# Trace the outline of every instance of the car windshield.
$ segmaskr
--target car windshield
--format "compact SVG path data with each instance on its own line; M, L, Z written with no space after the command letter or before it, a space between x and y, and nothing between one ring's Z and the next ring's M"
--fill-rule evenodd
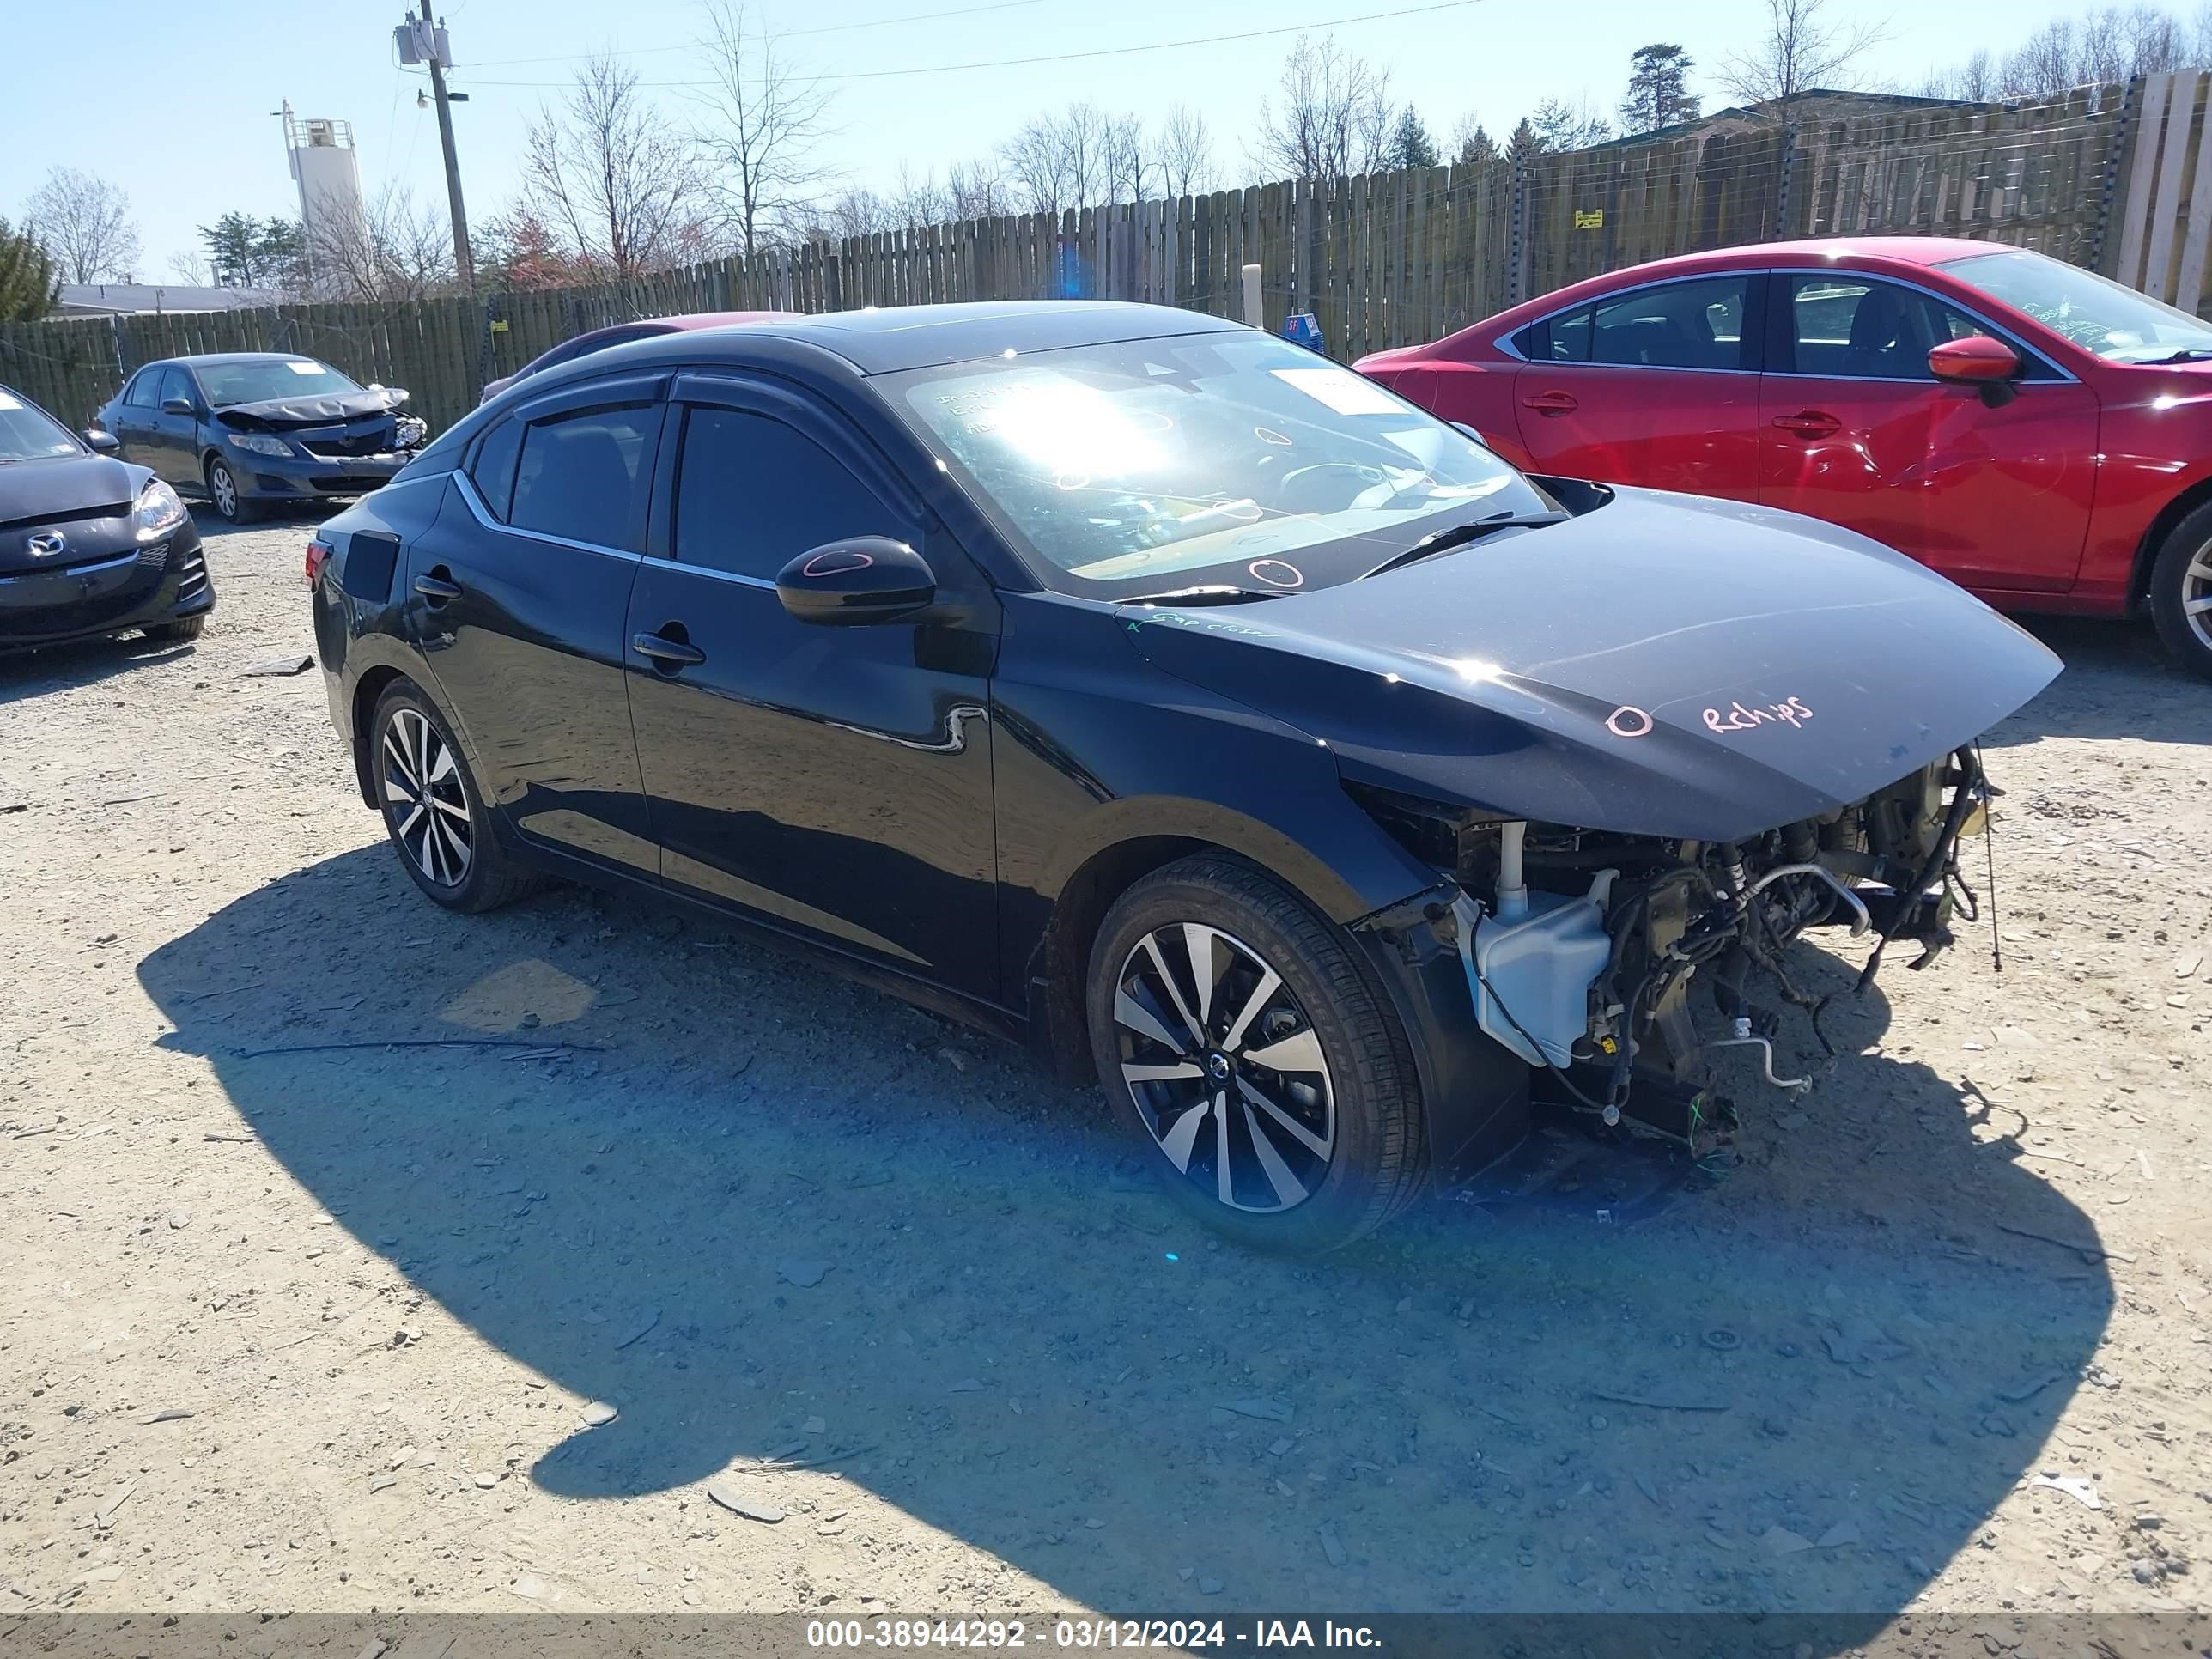
M272 359L198 364L194 369L211 406L220 408L260 402L323 396L363 389L355 380L323 363L308 359Z
M1939 268L2038 321L2075 345L2112 362L2141 363L2191 355L2212 355L2212 325L2111 280L2035 252L2013 251L1965 257L1943 263Z
M944 464L979 493L1051 586L1110 599L1217 585L1276 594L1354 580L1433 532L1469 522L1547 514L1552 504L1517 471L1462 434L1375 384L1291 343L1260 334L1214 332L1063 349L885 374L877 382Z
M0 388L0 464L43 458L82 453L83 447L75 437L44 413L8 391Z

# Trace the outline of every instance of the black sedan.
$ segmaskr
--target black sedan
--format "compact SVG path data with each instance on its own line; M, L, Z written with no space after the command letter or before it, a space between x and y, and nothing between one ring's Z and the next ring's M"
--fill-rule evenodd
M196 529L173 489L141 467L126 465L72 434L26 398L0 386L0 650L94 638L136 629L157 641L197 638L216 600Z
M147 364L96 414L94 427L115 438L123 459L152 469L180 492L205 499L227 522L247 523L268 507L362 495L386 483L422 444L427 432L422 419L400 413L410 395L403 389L365 386L320 361L287 354L236 353L179 357Z
M1073 303L958 306L772 320L626 345L522 383L442 435L381 493L327 523L309 553L315 630L333 718L409 876L435 902L467 912L508 902L551 872L650 892L775 930L906 996L1032 1045L1065 1076L1097 1075L1182 1202L1254 1245L1326 1249L1372 1229L1431 1180L1481 1165L1522 1135L1535 1098L1700 1146L1723 1116L1701 1091L1713 1042L1771 1049L1748 1000L1754 981L1802 999L1787 946L1826 926L1933 952L1948 942L1959 842L1985 822L1975 738L2052 678L2057 662L2023 632L1920 566L1840 529L1756 508L1521 475L1471 439L1374 384L1257 331L1173 309ZM1718 1001L1719 1034L1699 1031L1692 977Z

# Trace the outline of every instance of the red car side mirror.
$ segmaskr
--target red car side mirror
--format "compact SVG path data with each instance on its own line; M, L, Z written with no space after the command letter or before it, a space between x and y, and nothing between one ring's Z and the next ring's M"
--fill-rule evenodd
M2014 392L2010 382L2021 368L2019 355L2005 343L1987 336L1973 336L1944 342L1931 348L1928 356L1929 371L1940 380L1977 386L1985 404L1996 408L2010 401Z

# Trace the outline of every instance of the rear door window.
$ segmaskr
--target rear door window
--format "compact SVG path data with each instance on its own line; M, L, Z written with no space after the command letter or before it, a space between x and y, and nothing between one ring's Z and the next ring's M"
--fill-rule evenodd
M465 471L488 511L504 522L509 516L524 426L520 421L509 419L498 422L483 436Z
M1526 355L1534 361L1638 367L1735 370L1746 368L1744 331L1752 277L1747 273L1654 285L1595 301L1555 315L1524 334Z
M653 447L664 411L658 404L592 410L539 421L525 428L507 522L514 527L625 551L641 551L644 500L649 485Z

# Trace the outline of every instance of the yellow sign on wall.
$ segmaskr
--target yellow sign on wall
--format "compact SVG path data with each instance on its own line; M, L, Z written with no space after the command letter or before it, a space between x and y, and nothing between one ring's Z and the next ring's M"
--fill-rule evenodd
M1603 225L1604 213L1602 209L1589 210L1575 210L1573 216L1574 228L1580 230L1601 228Z

